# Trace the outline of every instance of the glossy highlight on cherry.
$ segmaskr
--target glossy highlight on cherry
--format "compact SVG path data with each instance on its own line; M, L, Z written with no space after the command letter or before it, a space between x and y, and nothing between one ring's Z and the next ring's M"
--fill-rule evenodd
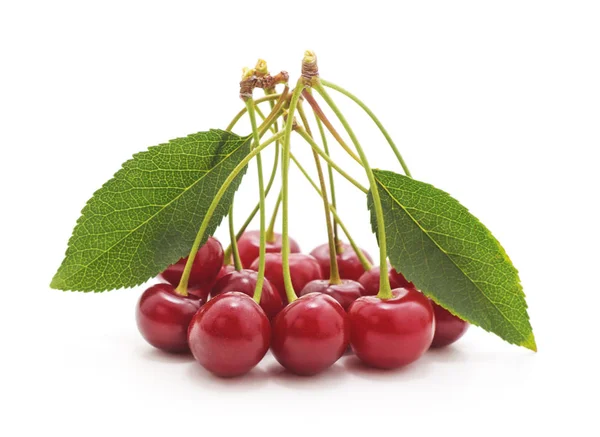
M234 291L244 293L250 297L254 296L256 286L258 278L258 272L251 270L246 269L239 271L233 271L227 274L217 281L212 290L211 295L213 298L221 294ZM268 279L266 277L263 283L260 304L269 319L275 317L284 306L278 291L272 287Z
M303 296L312 293L323 293L333 297L346 311L356 299L362 296L364 291L362 285L356 281L344 279L338 284L333 284L328 280L322 279L324 280L314 280L306 284L304 288L300 292L299 296Z
M171 284L157 284L144 291L136 306L136 318L138 329L146 341L156 348L169 352L179 353L189 351L187 339L187 332L189 324L193 316L202 305L204 301L193 296L183 296L177 293Z
M362 285L364 290L363 295L368 296L374 296L378 294L380 289L380 266L374 266L368 271L363 273L357 281ZM388 266L388 276L390 283L391 289L402 288L414 288L414 284L410 282L400 273L393 268Z
M244 232L238 240L238 249L243 268L249 269L259 256L260 242L260 231L253 230ZM266 253L281 253L282 245L282 234L274 233L273 241L266 240ZM294 239L290 238L290 253L300 253L300 246Z
M407 365L419 359L429 348L433 339L435 327L434 313L429 299L414 288L400 288L392 291L392 298L384 300L374 296L364 296L356 300L350 307L348 312L351 326L351 347L359 359L369 366L385 369L392 369Z
M220 377L231 377L240 376L252 370L262 359L269 348L271 329L268 318L260 306L246 294L237 292L226 292L215 297L202 307L194 316L189 325L188 338L190 348L194 357L205 369Z
M311 293L299 298L284 308L273 321L272 327L273 331L271 346L273 354L279 363L292 373L305 376L317 374L325 370L335 363L343 354L347 348L350 338L350 324L346 312L338 302L330 296L320 293Z
M337 253L336 257L340 278L356 281L366 272L360 261L356 253L350 244L341 242L340 246L341 252ZM328 243L324 243L311 251L310 253L319 263L324 278L328 278L330 274L330 260L329 247ZM373 261L370 255L365 251L361 249L366 259L371 263Z
M312 256L300 253L292 253L289 257L290 272L292 281L292 285L295 293L299 293L309 281L323 278L320 266L316 259ZM282 256L278 253L270 253L265 255L265 276L279 293L285 305L288 302L287 296L285 290L283 275ZM251 266L252 270L258 270L258 259Z
M206 287L211 285L219 273L223 265L224 250L221 244L215 237L209 237L207 241L198 251L194 261L189 279L188 286L193 289L206 290ZM181 259L176 263L170 266L164 271L160 275L164 280L176 287L180 281L187 261L187 257Z

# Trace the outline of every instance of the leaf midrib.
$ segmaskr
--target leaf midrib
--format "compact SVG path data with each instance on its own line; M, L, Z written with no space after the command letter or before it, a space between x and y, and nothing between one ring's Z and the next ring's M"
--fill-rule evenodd
M428 231L422 227L419 223L396 198L378 178L376 177L377 182L409 217L425 234L428 238L451 262L461 272L462 272L469 281L490 303L498 312L517 332L523 336L523 341L526 341L527 337L500 309L483 291L471 277L459 267L456 263L440 245L430 236Z
M118 240L112 245L86 264L81 264L80 268L63 278L63 282L67 281L80 271L89 268L91 264L103 256L122 241L127 238L149 222L157 215L186 193L189 190L199 183L209 174L232 155L245 145L248 139L240 144L240 146L233 150L231 153L224 155L223 159L210 169L201 177L194 182L194 183L183 189L183 191L166 204L163 207L124 236Z

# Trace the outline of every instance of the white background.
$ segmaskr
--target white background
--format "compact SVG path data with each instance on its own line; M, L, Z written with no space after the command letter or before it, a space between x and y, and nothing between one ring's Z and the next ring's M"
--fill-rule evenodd
M138 435L337 435L351 431L365 435L539 435L551 431L597 436L599 262L598 249L598 151L600 147L600 13L597 1L448 1L395 2L371 0L364 2L225 2L2 2L0 8L0 104L2 271L0 314L0 434L4 436L39 435L87 436ZM251 375L235 380L220 380L208 374L191 359L165 355L150 348L138 335L133 310L141 289L95 294L64 293L47 287L62 258L70 232L87 198L134 153L154 144L212 127L224 127L241 105L236 93L241 69L264 56L273 71L287 69L295 82L304 49L317 51L322 76L354 91L377 112L399 145L416 178L439 186L460 200L495 233L520 271L540 352L536 354L510 345L474 327L453 347L428 355L409 367L393 372L367 371L348 356L323 375L305 379L288 375L269 356ZM306 251L325 241L320 203L295 171L291 227ZM336 96L362 139L374 166L397 170L398 166L374 126L342 96ZM341 211L360 244L376 255L362 195L340 180ZM238 222L255 201L254 173L250 172L239 197ZM309 165L306 146L296 142L295 152ZM357 171L336 148L336 159L356 175Z

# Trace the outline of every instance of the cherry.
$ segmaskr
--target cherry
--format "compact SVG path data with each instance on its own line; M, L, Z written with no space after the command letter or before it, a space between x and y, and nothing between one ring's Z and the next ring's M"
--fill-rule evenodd
M293 286L295 293L299 293L307 283L313 280L323 278L319 264L315 258L309 255L297 253L293 253L289 255L290 272ZM285 290L283 277L282 256L280 253L269 253L265 255L265 276L279 293L284 304L288 302ZM250 269L257 270L259 261L257 258L252 264Z
M238 240L238 249L243 268L248 269L253 263L259 256L260 246L260 230L246 231ZM274 232L274 241L266 243L266 253L281 253L282 249L282 235ZM300 253L300 248L297 242L290 237L290 253Z
M187 331L190 321L204 301L192 296L183 296L177 293L171 284L161 283L148 288L142 295L136 307L136 318L138 329L147 342L156 348L171 352L184 352L189 351L187 339Z
M447 346L455 342L463 336L469 327L469 323L454 315L439 305L432 301L431 302L435 317L435 332L431 346L433 348L437 348Z
M301 297L284 308L273 320L272 331L271 349L278 362L288 370L299 375L311 375L321 372L335 363L345 352L349 343L350 333L350 326L348 316L342 307L335 299L328 295L320 293L311 293Z
M364 288L364 296L373 296L378 294L380 283L380 266L373 266L370 270L362 274L358 281ZM388 276L390 281L391 289L402 288L414 288L414 284L410 282L400 273L393 268L390 267Z
M418 359L430 346L433 338L435 327L435 320L432 306L428 298L413 288L400 288L392 291L393 298L383 300L375 296L364 296L356 300L350 307L348 313L351 325L351 346L358 358L368 365L379 368L391 369L406 365Z
M340 277L343 279L349 279L357 281L365 271L359 259L351 245L347 243L341 243L342 251L336 255ZM330 268L329 247L328 243L326 243L317 247L309 253L318 260L324 277L330 277ZM372 259L368 253L361 249L366 258L372 263Z
M209 284L198 286L194 288L188 288L188 292L191 296L195 296L203 301L207 301L212 289L218 280L230 272L235 271L235 267L232 265L225 265L221 267L219 272L213 281Z
M227 292L217 296L200 308L191 321L188 332L188 341L193 355L200 364L209 371L221 377L232 377L241 375L248 372L259 363L269 349L271 330L269 321L264 311L254 300L244 293L236 292Z
M312 293L323 293L332 297L346 310L358 298L362 296L364 291L361 284L352 280L343 279L340 284L332 284L327 280L314 280L307 283L298 296L303 296Z
M236 271L235 266L231 264L227 264L229 265L223 265L220 270L215 279L215 283L223 277L228 274L234 271Z
M241 292L253 298L258 276L256 271L246 269L239 271L234 271L229 273L216 282L211 293L212 297L228 292L233 291ZM265 278L262 288L260 304L269 319L272 319L283 307L283 303L277 290L272 287L269 281Z
M219 241L213 237L209 237L207 241L198 251L193 264L188 283L188 287L192 289L203 288L212 284L222 267L224 254L223 249ZM187 261L187 257L181 259L161 273L161 277L172 285L177 286L182 276Z

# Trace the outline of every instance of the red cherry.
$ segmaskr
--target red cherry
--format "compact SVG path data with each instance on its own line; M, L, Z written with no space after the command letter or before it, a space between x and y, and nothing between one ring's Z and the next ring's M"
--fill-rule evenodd
M200 288L211 285L222 267L224 254L223 249L219 241L213 237L209 237L207 241L198 251L193 264L189 279L188 286L193 289ZM181 259L161 273L161 277L172 285L177 286L180 280L187 261L187 257Z
M454 315L439 305L432 301L431 302L435 317L435 332L431 347L436 348L447 346L455 342L463 336L469 327L469 323Z
M357 298L361 297L364 290L361 284L352 280L343 279L340 284L330 284L329 280L314 280L309 282L300 292L299 296L303 296L312 293L324 293L334 298L346 310Z
M356 300L350 307L348 313L351 325L351 346L358 358L368 365L379 368L391 369L406 365L418 359L430 346L434 335L435 323L433 310L429 300L414 288L401 288L393 290L393 297L385 300L380 299L375 296L364 296Z
M223 265L220 270L215 279L215 283L223 277L228 274L232 272L236 271L235 266L231 264L227 264L229 265Z
M232 265L223 265L220 270L213 282L209 284L195 287L196 288L188 288L188 293L192 296L194 296L206 302L207 301L212 289L218 280L230 272L235 271L235 267Z
M260 306L251 298L244 293L234 292L228 292L219 295L200 308L189 325L188 340L193 355L200 364L209 371L221 377L233 377L247 373L260 362L269 348L271 330L269 320Z
M148 288L142 295L138 302L136 309L136 319L138 328L143 337L154 347L170 352L184 352L189 351L187 339L187 331L190 321L204 301L191 296L183 296L177 293L171 284L160 283Z
M234 271L221 278L214 286L211 293L212 297L228 292L233 291L241 292L253 298L258 276L256 271L246 269L239 271ZM272 287L269 281L265 278L262 288L260 304L269 319L272 319L283 307L283 303L277 290Z
M348 317L341 305L330 296L320 293L310 293L296 300L284 308L273 320L272 331L271 349L278 362L288 370L299 375L311 375L321 372L335 363L345 352L349 343L350 327Z
M290 272L293 286L295 293L299 293L309 281L323 278L320 267L316 259L309 255L297 253L293 253L289 255ZM265 276L279 293L284 304L288 303L284 285L283 276L282 257L280 253L268 253L265 257ZM257 258L252 264L250 270L258 270L258 265L259 261Z
M248 269L259 256L260 250L260 230L246 231L238 240L238 249L243 268ZM267 241L266 246L266 253L281 253L282 249L282 237L279 233L274 233L274 241L272 242ZM290 253L300 253L300 248L297 242L290 237Z
M336 255L340 277L343 279L349 279L357 281L365 271L352 246L347 243L342 243L342 252ZM328 278L330 275L330 268L329 247L328 243L326 243L317 247L310 252L311 255L316 258L321 267L323 276ZM361 249L366 258L372 263L372 260L369 254L365 251Z
M373 296L378 294L380 287L380 266L373 266L370 270L362 274L358 281L364 288L364 296ZM414 288L414 284L410 282L400 273L393 268L389 268L389 273L388 275L392 289L401 288Z

